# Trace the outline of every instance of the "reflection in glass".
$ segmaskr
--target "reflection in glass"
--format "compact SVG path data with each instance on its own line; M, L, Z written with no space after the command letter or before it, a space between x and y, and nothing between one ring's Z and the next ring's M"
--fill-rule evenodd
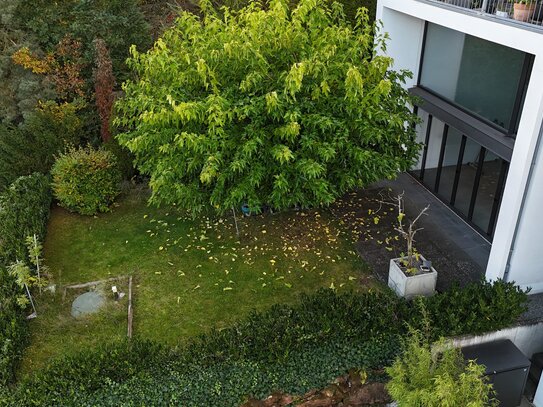
M454 198L454 202L450 203L466 217L468 216L472 193L474 184L476 180L478 162L481 151L481 146L473 140L468 138L466 141L463 157L461 164L460 174L458 180L458 186Z
M484 118L505 129L512 127L513 113L517 100L518 91L521 84L523 70L526 54L520 51L478 38L428 22L420 84L424 87Z
M457 130L455 128L449 127L443 158L443 164L440 176L439 184L436 193L446 202L450 202L452 195L458 160L459 155L462 142L462 134Z
M473 213L472 222L481 229L486 231L488 228L495 199L499 199L500 192L498 187L499 185L500 173L502 166L502 160L491 152L487 152L485 156L474 209Z

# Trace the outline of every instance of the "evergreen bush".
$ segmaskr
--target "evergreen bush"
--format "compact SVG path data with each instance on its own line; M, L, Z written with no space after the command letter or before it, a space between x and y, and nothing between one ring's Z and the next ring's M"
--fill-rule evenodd
M7 385L13 381L16 369L28 340L28 327L17 301L21 291L7 271L6 267L17 260L26 261L28 257L28 251L26 243L26 237L36 234L40 241L44 238L52 199L51 194L49 177L42 174L37 173L28 176L20 177L7 188L0 196L0 229L2 233L0 237L0 388Z
M386 369L391 379L387 384L387 389L394 400L402 407L441 407L445 406L488 407L498 405L493 397L492 386L484 375L485 368L472 361L465 362L459 348L450 348L444 347L443 343L433 344L418 331L411 329L411 334L406 338L404 351L397 359L392 366Z
M13 278L9 275L5 268L1 267L0 270L0 397L2 388L14 381L16 369L28 342L29 336L28 327L23 315L22 311L17 302L17 297L20 291L14 282Z
M118 405L120 399L127 405L173 405L194 406L209 405L236 406L248 395L261 398L278 389L300 395L311 388L322 387L350 368L368 369L389 366L402 351L401 340L408 334L407 323L422 326L441 326L432 335L449 336L452 331L470 335L472 324L459 321L456 326L438 325L440 315L422 311L421 305L398 298L390 292L345 293L338 294L331 290L322 289L312 295L303 295L297 305L277 305L263 312L254 312L248 317L221 331L215 330L194 339L186 344L170 349L145 342L120 343L60 359L47 368L24 380L15 391L11 402L21 406L40 405ZM496 329L507 327L517 319L522 308L514 307L512 312L505 313L505 308L480 307L475 304L466 304L470 312L476 313L483 320L487 320L495 312L503 314L487 326ZM470 293L479 291L485 295L492 290L499 292L511 283L498 282L494 284L475 284L467 289ZM526 302L526 294L519 290L507 289L508 302ZM428 308L436 307L436 298L448 294L439 294L423 301ZM441 306L452 306L444 300Z
M26 260L28 256L26 244L26 238L35 234L41 242L45 236L52 197L49 177L42 174L36 173L31 175L18 178L0 195L0 230L2 234L0 238L0 264L6 266L17 260Z
M462 288L456 284L444 293L422 300L422 305L431 322L432 339L436 340L443 336L452 336L468 334L479 334L500 329L511 324L523 313L527 310L528 299L527 294L529 290L524 291L513 282L507 282L500 280L492 282L483 280L479 282L469 284ZM413 326L422 329L421 319L413 320Z
M53 191L61 206L69 210L86 215L93 215L99 212L108 212L112 203L119 193L119 184L121 180L121 175L114 154L105 149L94 149L90 147L76 149L72 148L58 157L51 171L53 178Z
M54 162L54 156L64 150L67 146L78 143L80 136L81 122L77 115L77 105L66 103L61 105L52 102L40 103L38 108L33 111L20 126L6 125L0 125L0 192L17 178L37 172L48 174Z

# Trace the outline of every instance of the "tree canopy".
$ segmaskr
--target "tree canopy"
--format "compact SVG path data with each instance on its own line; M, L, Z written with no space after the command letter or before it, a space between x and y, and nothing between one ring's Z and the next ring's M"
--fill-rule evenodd
M211 206L221 213L245 203L255 212L268 205L278 210L294 206L309 207L327 205L346 192L385 178L391 178L410 167L417 155L414 126L417 120L409 108L410 96L401 86L410 73L392 71L392 59L384 55L387 38L369 22L367 10L360 8L354 25L346 21L341 5L320 0L302 0L291 10L285 0L274 0L265 8L255 1L237 12L226 8L217 13L206 0L201 3L202 17L186 12L181 13L174 26L163 34L148 53L140 53L133 47L129 64L138 78L124 84L125 97L118 102L116 123L124 132L118 136L120 142L134 153L137 166L141 172L150 176L151 202L179 205L196 213Z

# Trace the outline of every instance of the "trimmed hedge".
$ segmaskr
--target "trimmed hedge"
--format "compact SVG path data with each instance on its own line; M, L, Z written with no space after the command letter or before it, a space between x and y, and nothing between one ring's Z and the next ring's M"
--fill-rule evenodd
M5 269L0 268L0 388L7 385L12 382L15 376L16 368L22 356L24 349L28 343L29 335L28 328L22 312L16 300L19 289L14 283L13 278L9 276Z
M115 155L111 152L103 148L97 150L90 147L85 148L73 149L59 156L51 171L53 178L53 188L55 196L59 201L60 205L71 211L77 212L84 215L93 215L99 212L107 212L120 191L119 186L121 179L121 175Z
M479 334L497 330L509 326L523 313L527 310L527 293L513 283L498 280L492 283L484 280L475 284L470 284L463 288L455 285L443 294L434 296L423 301L427 313L432 323L433 339L437 340L442 336L453 336L469 334ZM422 328L417 321L412 322L412 326Z
M35 233L41 241L44 237L52 198L49 183L49 178L42 174L36 173L29 176L20 177L5 190L0 196L0 228L2 232L0 238L0 387L4 386L13 381L16 367L21 357L28 340L28 328L24 319L22 311L15 301L20 289L15 285L12 277L8 274L4 267L17 260L26 260L28 255L25 241L26 237Z
M26 260L27 254L25 239L35 233L42 242L45 235L52 197L49 177L39 173L34 174L16 179L0 196L0 229L1 233L0 242L0 264L6 266L17 260Z
M19 177L38 172L44 174L48 174L54 162L54 156L62 151L69 145L78 143L80 138L81 121L77 116L77 107L73 104L64 104L58 105L52 102L40 103L38 108L31 112L20 126L0 125L0 190L3 190Z
M262 397L277 389L293 393L303 393L313 387L321 387L350 368L376 368L389 365L401 350L400 339L406 335L408 325L421 326L427 314L435 337L474 333L503 328L513 323L524 309L527 294L510 283L499 281L492 284L483 282L415 302L407 302L388 292L377 292L337 294L331 290L321 290L311 295L303 295L297 306L277 305L264 312L254 312L247 318L222 331L213 331L194 339L180 348L169 349L146 342L123 342L61 359L20 383L7 405L118 405L121 400L124 405L177 405L192 406L211 405L236 406L248 395ZM464 315L477 315L482 322L476 326ZM498 303L491 299L492 294L502 298ZM501 304L520 304L509 309ZM458 321L450 327L446 321ZM443 313L451 315L443 320Z

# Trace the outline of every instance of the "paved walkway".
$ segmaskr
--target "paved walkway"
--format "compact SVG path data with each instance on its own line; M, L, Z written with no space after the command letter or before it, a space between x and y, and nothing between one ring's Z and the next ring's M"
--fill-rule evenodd
M408 174L401 174L395 181L384 181L346 196L337 202L331 209L354 233L357 250L366 263L372 268L377 279L386 284L388 279L388 267L391 258L400 257L401 253L406 251L404 239L394 239L396 234L393 229L397 214L391 206L383 205L381 201L387 201L405 191L405 209L407 216L411 219L418 214L421 209L430 204L428 215L421 218L420 225L424 229L417 233L415 246L421 254L431 261L438 272L437 291L444 291L455 282L461 285L483 278L491 247L490 243L463 221L459 217ZM529 308L519 321L520 324L531 324L543 321L543 294L530 295Z
M482 279L490 251L490 244L456 215L445 205L430 193L413 178L406 174L401 174L397 180L385 181L346 196L332 208L333 212L345 222L358 238L357 249L362 258L372 267L377 278L382 282L387 283L389 259L399 256L406 251L405 242L402 238L396 239L397 233L392 230L396 221L397 213L392 206L384 205L383 201L389 201L399 194L405 191L405 210L408 218L413 219L423 207L430 205L428 215L421 218L419 225L424 229L418 232L415 238L417 250L427 259L431 261L438 272L437 291L443 291L456 281L461 285Z

